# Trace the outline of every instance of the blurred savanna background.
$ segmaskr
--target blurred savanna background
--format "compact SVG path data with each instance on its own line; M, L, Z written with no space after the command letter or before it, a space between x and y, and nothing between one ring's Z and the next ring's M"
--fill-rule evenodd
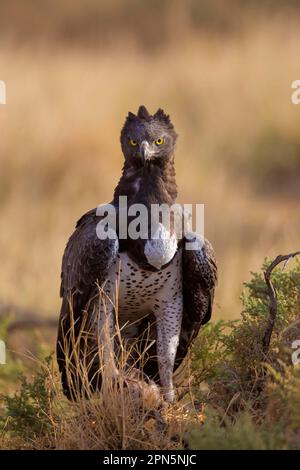
M41 3L34 0L2 0L0 19L0 79L6 82L8 103L0 108L0 209L1 221L0 244L1 259L0 282L0 301L39 310L40 315L57 315L59 304L58 294L61 256L67 239L80 215L92 207L110 200L121 171L122 157L119 142L120 129L128 110L135 112L140 103L154 111L161 106L170 114L179 134L176 163L180 202L205 204L205 232L214 245L218 256L220 275L215 318L233 318L239 315L239 296L249 272L259 268L263 259L299 247L300 218L299 211L300 181L300 108L291 103L291 83L300 76L299 48L300 32L300 9L297 2L220 0L170 0L54 1Z
M214 320L238 318L241 312L240 295L251 271L258 271L265 257L273 258L279 253L295 251L300 248L300 107L291 103L292 82L300 77L300 6L298 1L242 0L76 0L72 1L0 0L0 77L7 85L7 104L0 106L0 250L1 258L0 281L0 302L38 313L42 317L57 318L60 306L59 291L61 259L65 245L77 219L87 210L109 200L120 175L123 160L119 143L120 130L127 112L134 111L143 103L153 112L160 106L170 115L179 135L176 164L180 203L205 203L205 233L216 249L220 273L214 312Z

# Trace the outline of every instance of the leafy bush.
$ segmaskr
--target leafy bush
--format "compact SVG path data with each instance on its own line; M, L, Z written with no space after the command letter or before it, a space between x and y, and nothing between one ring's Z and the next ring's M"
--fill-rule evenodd
M245 412L240 414L235 421L219 416L216 411L210 410L202 428L194 427L188 437L189 441L189 445L191 449L203 449L212 450L216 449L229 450L272 450L284 448L284 444L279 429L275 427L271 429L264 426L258 427L249 413Z
M267 358L263 352L262 343L269 313L269 299L264 279L262 274L253 273L251 280L245 284L246 289L241 298L244 308L239 321L229 324L219 323L204 330L195 344L193 354L195 358L194 366L195 380L194 392L201 403L206 403L204 410L204 426L193 425L188 438L191 448L256 448L260 449L279 448L299 448L300 436L300 368L292 364L291 358L293 341L300 338L300 265L298 261L294 268L288 271L278 268L273 271L272 280L277 293L278 311ZM200 388L200 383L204 377L207 382L207 388ZM224 334L224 327L230 327L229 335ZM267 260L262 267L264 271L268 265Z
M16 392L13 396L5 395L1 396L5 408L2 414L1 419L2 425L7 427L5 429L13 435L20 437L25 440L32 439L45 433L50 430L50 421L49 421L51 401L51 396L50 389L47 384L49 376L47 367L49 366L51 357L48 357L35 376L31 383L25 375L20 375L20 391Z
M205 380L213 379L218 372L218 367L225 360L229 353L228 346L226 343L226 338L228 334L228 330L232 329L236 321L230 321L226 322L222 320L216 323L207 323L203 328L200 335L196 339L192 351L192 357L191 368L194 378L194 382L199 384Z

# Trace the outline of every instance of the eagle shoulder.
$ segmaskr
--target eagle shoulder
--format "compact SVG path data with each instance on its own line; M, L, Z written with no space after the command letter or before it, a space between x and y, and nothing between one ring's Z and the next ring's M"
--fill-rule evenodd
M99 239L96 231L97 225L101 219L96 213L96 209L93 209L82 216L77 223L75 229L68 242L63 255L61 274L61 297L65 296L69 292L83 294L84 290L97 282L101 285L105 280L109 270L118 252L119 244L117 236L113 239L108 238L104 239Z

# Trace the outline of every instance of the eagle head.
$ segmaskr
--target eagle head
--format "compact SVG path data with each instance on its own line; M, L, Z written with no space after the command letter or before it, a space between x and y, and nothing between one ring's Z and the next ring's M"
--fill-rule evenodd
M129 112L124 125L122 129L120 138L122 150L126 161L134 166L140 167L151 164L161 164L165 161L173 157L174 153L177 136L169 117L162 109L158 109L155 114L151 115L144 105L140 106L136 115Z

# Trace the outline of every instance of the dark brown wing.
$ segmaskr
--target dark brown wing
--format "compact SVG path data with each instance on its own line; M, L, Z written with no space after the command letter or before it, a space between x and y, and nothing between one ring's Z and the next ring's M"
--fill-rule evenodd
M59 322L57 342L57 358L60 371L62 375L62 381L65 394L72 399L72 392L70 382L66 369L66 361L70 362L70 358L72 355L72 348L82 328L83 313L92 297L97 293L97 289L96 284L102 285L106 279L110 268L118 252L118 239L114 240L108 238L104 240L100 240L97 236L96 227L100 220L96 213L96 208L87 213L77 222L76 229L68 241L62 260L61 285L60 293L62 298L62 303Z
M184 309L180 339L175 364L175 370L181 363L186 356L193 341L198 334L200 327L209 321L211 317L213 304L215 287L217 280L217 268L214 250L208 240L203 241L195 237L194 241L196 241L198 246L196 250L187 250L184 242L183 247L183 285Z

